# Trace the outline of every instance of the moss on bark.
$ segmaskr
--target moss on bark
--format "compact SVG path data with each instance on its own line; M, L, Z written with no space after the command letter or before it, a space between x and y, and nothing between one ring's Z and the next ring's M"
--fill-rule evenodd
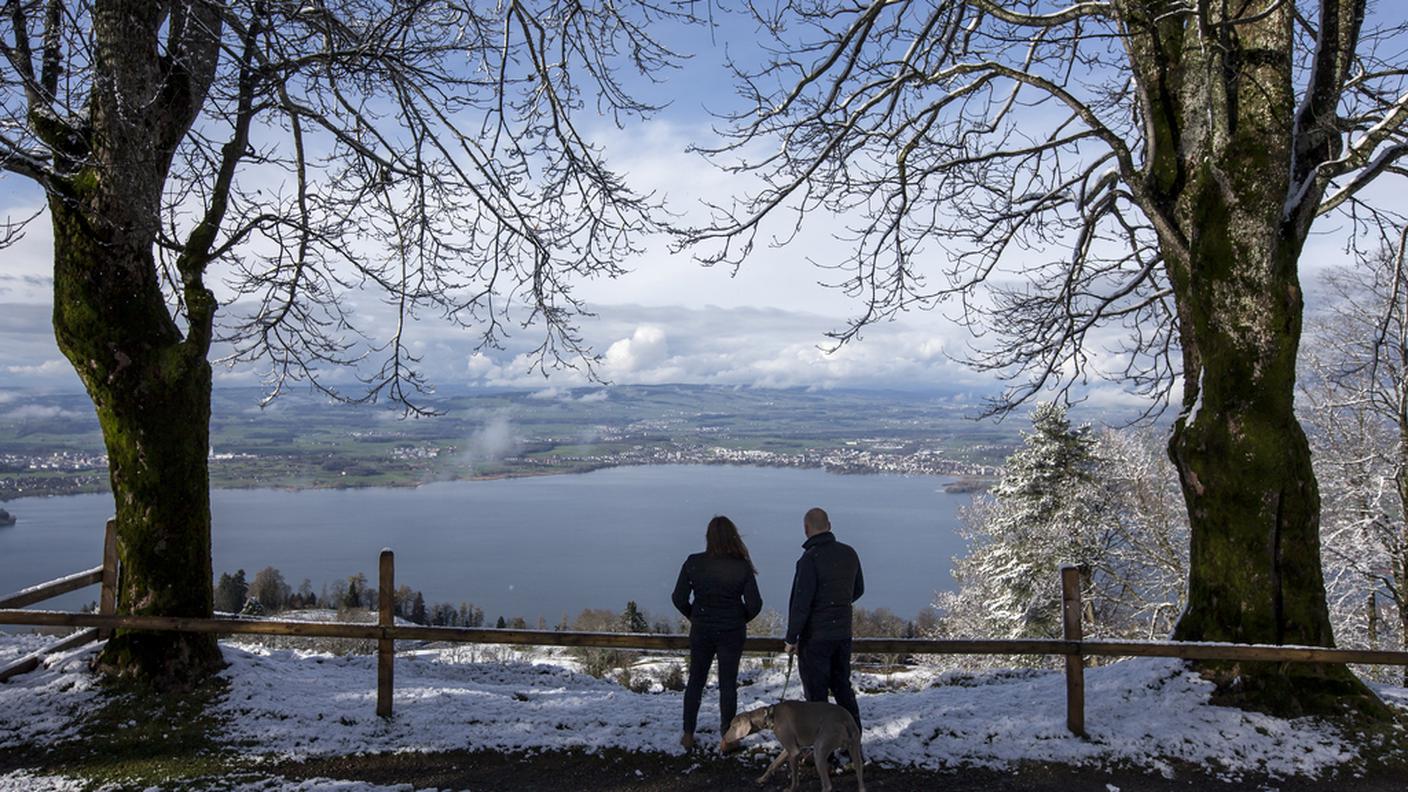
M59 346L77 370L95 406L108 455L122 571L119 587L119 613L203 617L212 614L208 448L211 372L203 350L188 348L168 311L159 288L150 243L90 221L73 198L50 200L55 238L55 331ZM111 674L181 687L200 680L221 664L218 646L211 635L119 631L99 656L96 665Z

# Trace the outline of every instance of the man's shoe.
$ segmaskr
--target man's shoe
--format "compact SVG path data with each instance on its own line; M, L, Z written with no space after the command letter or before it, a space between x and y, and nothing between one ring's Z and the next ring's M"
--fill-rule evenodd
M687 751L692 750L695 746L695 739L693 734L685 731L682 735L679 741L680 746Z

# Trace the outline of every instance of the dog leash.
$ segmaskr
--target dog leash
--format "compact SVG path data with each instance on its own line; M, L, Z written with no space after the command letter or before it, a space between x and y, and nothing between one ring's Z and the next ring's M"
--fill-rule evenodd
M785 680L783 692L780 700L785 701L788 688L790 684L790 678L792 674L795 657L795 653L788 653L788 663L787 674Z

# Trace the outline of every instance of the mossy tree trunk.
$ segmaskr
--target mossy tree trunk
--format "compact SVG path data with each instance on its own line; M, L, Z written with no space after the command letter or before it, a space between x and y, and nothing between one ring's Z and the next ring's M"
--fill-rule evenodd
M220 179L211 192L215 199L175 263L181 279L181 323L177 321L162 290L155 252L161 225L165 184L175 152L199 114L218 62L221 24L218 9L208 4L97 2L92 11L94 74L87 118L44 127L60 161L47 186L54 241L54 327L59 347L77 371L97 411L108 455L122 571L119 592L120 613L202 617L212 614L211 523L207 467L212 369L207 360L216 300L201 280L223 204ZM97 663L110 673L176 686L196 682L221 664L219 648L211 635L121 630L108 642ZM221 176L232 174L237 155L222 163ZM237 132L235 143L242 153L246 140Z
M1238 214L1218 207L1204 216L1200 230L1214 248L1193 259L1190 279L1205 285L1185 297L1193 325L1185 339L1193 407L1177 421L1169 449L1181 480L1191 526L1188 606L1175 631L1175 639L1187 640L1331 646L1333 639L1320 562L1319 522L1320 500L1306 438L1294 413L1295 360L1300 336L1301 294L1294 272L1295 251L1256 249L1253 235L1226 222ZM1365 693L1344 667L1291 664L1281 667L1218 666L1214 669L1226 692L1268 705L1283 703L1290 709L1324 709L1313 702L1324 693Z
M1130 53L1140 85L1149 148L1144 187L1177 306L1184 381L1183 406L1168 447L1187 503L1191 532L1188 605L1174 632L1177 639L1330 646L1333 640L1320 561L1319 495L1307 440L1294 412L1297 353L1301 339L1303 300L1298 271L1299 258L1326 184L1316 167L1341 153L1334 111L1362 16L1362 4L1327 2L1320 21L1325 41L1306 101L1298 100L1294 78L1294 6L1208 6L1183 15L1161 14L1162 2L1124 2ZM1241 664L1206 664L1230 699L1288 712L1354 707L1377 711L1382 706L1344 666Z
M55 299L54 325L60 348L80 373L98 414L108 456L122 568L118 601L121 613L205 617L212 614L211 520L207 472L211 371L202 348L185 340L170 315L158 285L149 242L115 240L58 199L49 204L55 232ZM220 664L220 655L212 635L118 631L103 651L98 661L108 672L178 683L197 678Z

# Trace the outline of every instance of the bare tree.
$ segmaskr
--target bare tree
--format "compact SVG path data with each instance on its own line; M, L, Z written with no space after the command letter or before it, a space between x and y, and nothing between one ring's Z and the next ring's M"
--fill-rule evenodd
M872 322L948 300L980 335L970 362L1010 377L999 413L1050 387L1063 393L1092 376L1118 377L1162 403L1179 387L1182 410L1169 444L1191 516L1190 597L1175 634L1180 639L1330 645L1332 638L1319 559L1318 494L1305 438L1292 409L1302 304L1297 262L1315 219L1342 209L1357 233L1373 237L1391 218L1367 203L1371 181L1401 171L1408 103L1402 59L1403 22L1365 24L1366 0L1266 0L1202 3L1179 0L1092 0L1059 5L1041 0L891 0L855 3L816 0L754 7L755 19L775 40L762 68L736 68L746 109L732 120L729 138L712 152L725 166L753 175L763 186L717 210L715 223L685 235L707 261L739 264L772 221L782 222L784 240L812 213L847 219L849 254L834 260L835 284L857 298L862 309L834 338L844 343ZM1343 691L1372 708L1378 705L1343 667L1225 665L1205 667L1238 694L1289 710L1319 699L1312 691Z
M1342 637L1347 628L1360 643L1372 645L1397 634L1401 647L1408 648L1408 497L1408 289L1402 247L1371 258L1364 267L1338 267L1325 273L1326 305L1310 317L1304 361L1308 364L1302 387L1318 475L1326 482L1322 529L1331 602ZM1398 623L1379 618L1380 602Z
M260 364L273 395L300 378L338 398L397 400L416 413L423 381L406 340L413 320L426 313L465 327L493 347L515 323L541 328L538 365L590 363L573 323L583 310L570 291L575 279L615 275L638 233L653 228L652 205L607 169L577 117L628 118L651 110L617 76L633 70L652 77L674 58L646 27L678 12L671 2L617 5L548 0L482 5L430 0L179 0L172 2L5 0L0 29L0 169L42 186L54 235L54 326L60 348L79 374L96 407L108 451L123 566L121 601L125 613L201 616L211 613L208 451L212 343L227 343L231 360ZM121 632L103 651L100 664L124 673L170 679L194 678L220 662L211 636ZM384 302L391 328L362 327L343 297ZM346 392L329 385L329 368L355 365L366 387ZM224 276L235 313L220 320L216 279ZM19 229L10 221L0 238L13 241Z

